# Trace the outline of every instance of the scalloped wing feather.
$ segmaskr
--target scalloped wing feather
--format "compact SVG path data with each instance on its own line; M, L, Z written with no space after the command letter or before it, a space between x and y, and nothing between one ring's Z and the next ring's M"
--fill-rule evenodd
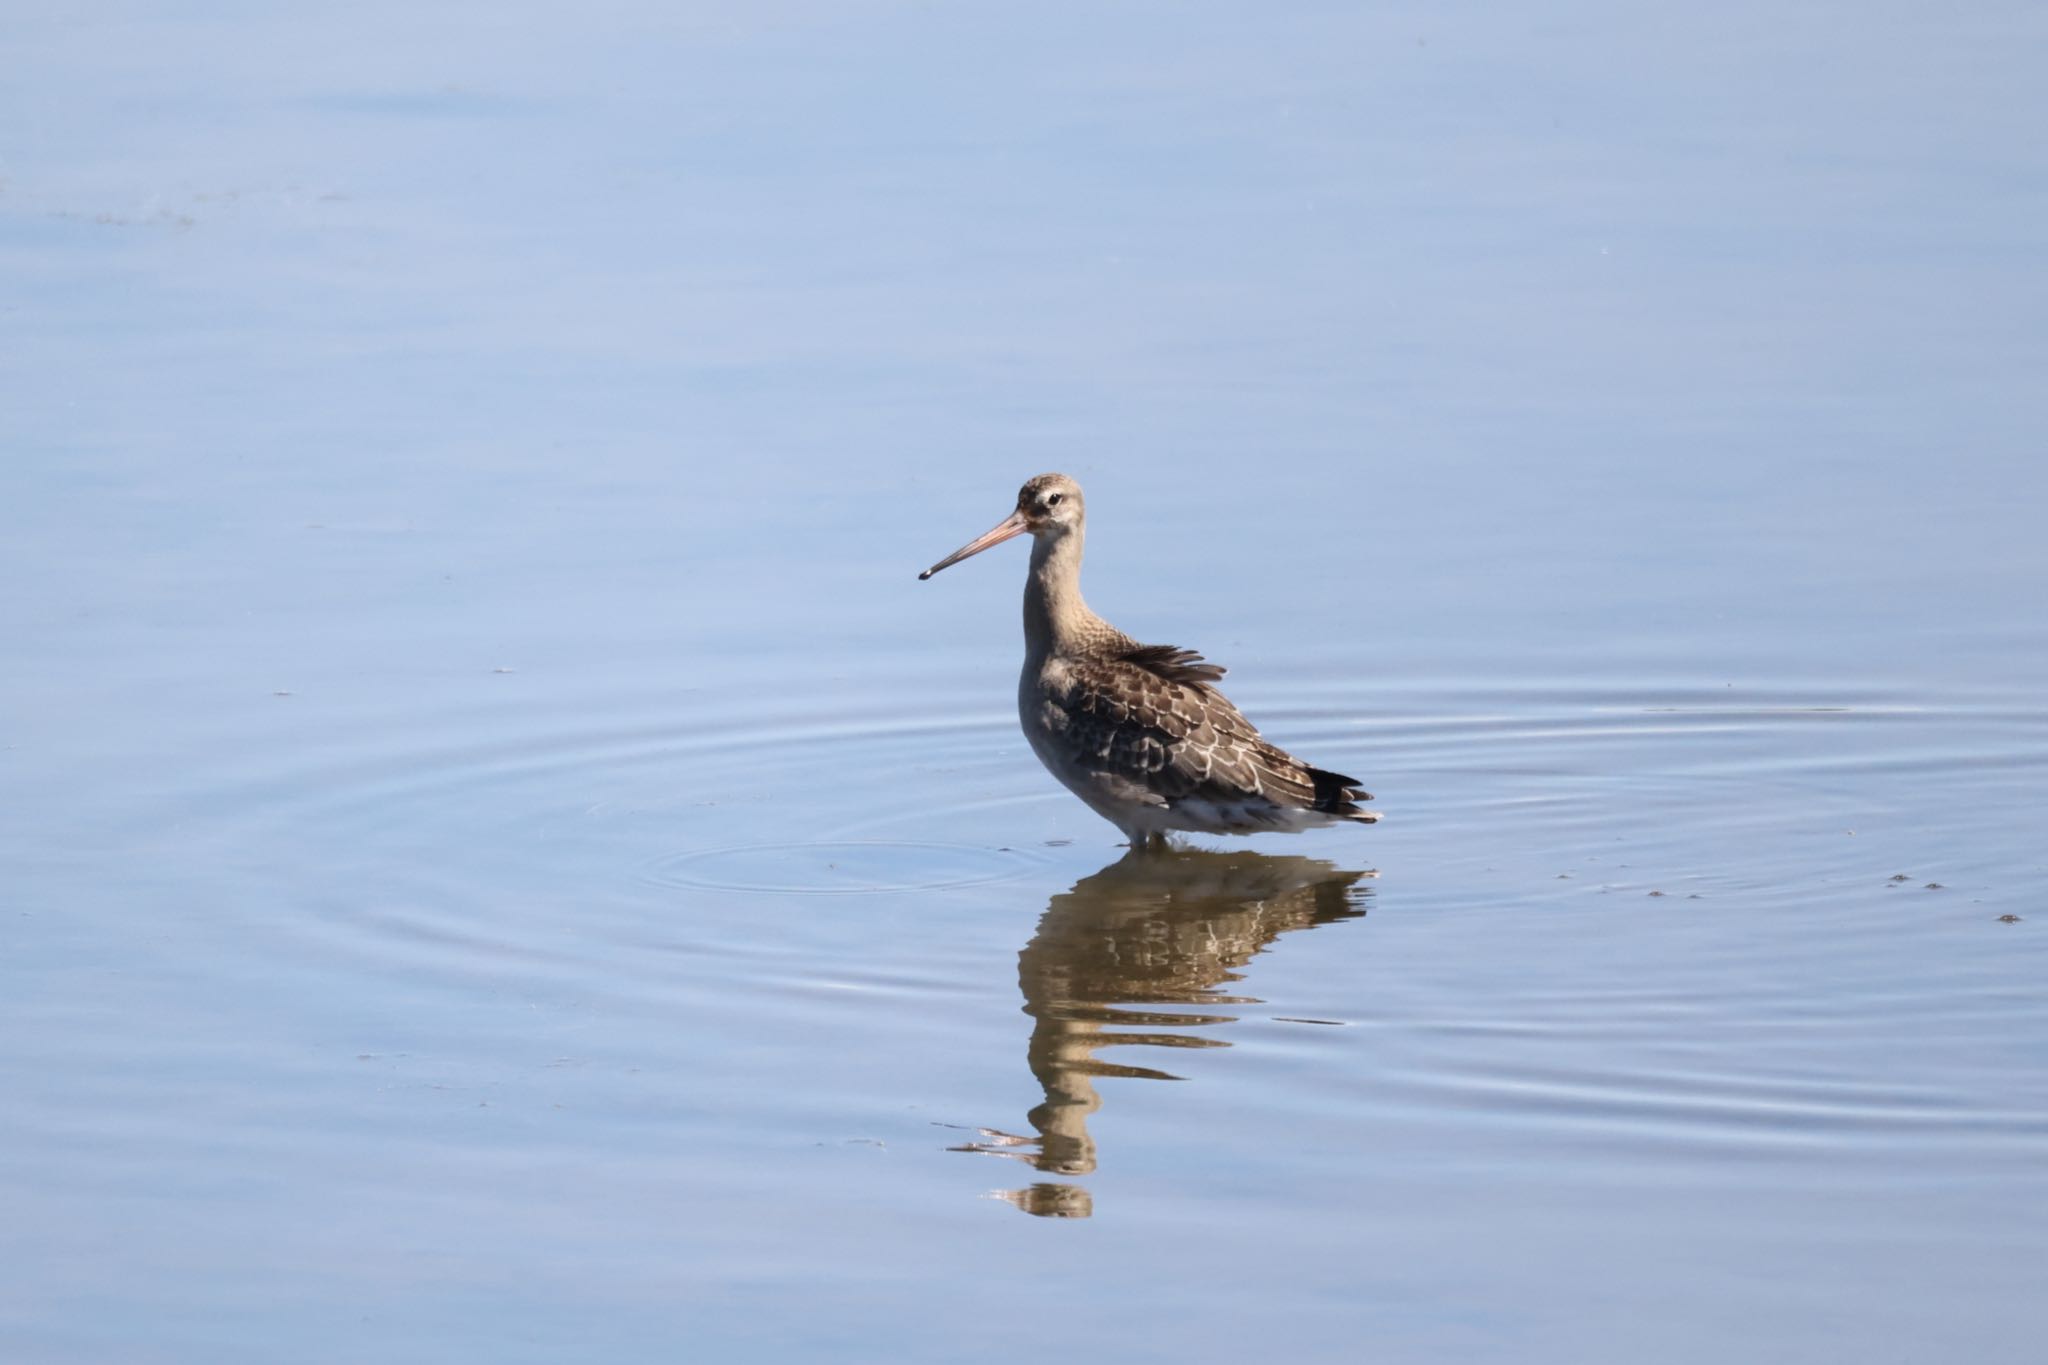
M1353 779L1310 766L1273 745L1212 685L1225 671L1191 651L1169 646L1139 646L1118 656L1073 663L1054 701L1054 733L1075 764L1140 785L1166 804L1229 828L1291 828L1306 814L1369 821L1375 818L1352 803L1369 799Z

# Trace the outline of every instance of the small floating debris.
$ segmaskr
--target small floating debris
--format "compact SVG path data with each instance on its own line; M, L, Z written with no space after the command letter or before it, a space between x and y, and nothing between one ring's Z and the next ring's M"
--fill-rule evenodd
M2004 923L2016 923L2021 922L2022 917L2011 913L1999 915L1998 921Z

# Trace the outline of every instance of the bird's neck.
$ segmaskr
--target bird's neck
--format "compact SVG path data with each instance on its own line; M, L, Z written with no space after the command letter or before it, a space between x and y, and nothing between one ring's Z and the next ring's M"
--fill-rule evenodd
M1054 652L1071 652L1108 627L1088 608L1082 597L1079 578L1083 549L1083 532L1077 528L1056 537L1034 538L1023 608L1027 656L1039 660Z

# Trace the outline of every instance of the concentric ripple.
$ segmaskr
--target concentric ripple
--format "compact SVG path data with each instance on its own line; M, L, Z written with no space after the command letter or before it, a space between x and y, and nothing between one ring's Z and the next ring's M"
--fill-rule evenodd
M268 961L357 964L432 991L462 992L475 982L587 1000L669 1001L716 978L728 1014L775 1008L772 994L750 1002L746 983L864 974L891 987L1008 989L955 981L946 946L919 940L935 909L980 906L1021 941L1046 901L1116 857L1118 836L1042 774L1006 709L946 709L906 720L887 701L910 686L895 682L829 705L768 697L516 695L490 707L368 717L279 709L271 743L204 746L212 761L184 766L179 789L109 814L123 843L160 850L165 873L233 887L218 903L246 973L263 976ZM1779 960L1818 963L1871 903L1948 923L2028 913L2015 872L2030 857L2008 826L1976 820L1986 798L2019 806L2048 784L2048 717L2023 703L1939 704L1890 694L1819 689L1431 688L1348 697L1312 687L1243 700L1276 741L1363 777L1388 815L1384 826L1256 845L1383 868L1380 915L1571 913L1611 934L1626 914L1659 913L1704 966L1743 979L1742 944L1711 929L1730 910L1797 915L1777 930ZM1286 1012L1366 1022L1385 1009L1434 1029L1468 988L1525 1008L1477 1027L1580 1041L1657 1032L1669 1008L1712 1016L1711 1001L1649 1001L1586 1013L1564 998L1532 997L1520 975L1487 975L1484 957L1375 985L1370 1009L1345 997L1292 1003ZM1395 1088L1453 1108L1483 1091L1508 1112L1538 1105L1532 1093L1465 1075L1470 1050L1451 1049ZM888 927L890 963L860 970L858 936ZM1576 998L1604 999L1597 933ZM778 897L791 908L838 899L844 912L761 916ZM1796 1007L1797 982L1750 1003L1764 1013ZM1553 924L1524 937L1531 954L1569 940Z
M986 884L1017 875L1026 857L1014 849L992 849L960 844L877 840L764 844L712 849L668 856L649 864L642 875L657 886L799 895L864 895L942 890Z

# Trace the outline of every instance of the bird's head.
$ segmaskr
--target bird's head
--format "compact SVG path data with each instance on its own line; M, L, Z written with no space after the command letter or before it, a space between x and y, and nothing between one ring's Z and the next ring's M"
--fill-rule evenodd
M947 567L1002 542L1027 532L1042 540L1060 538L1083 527L1084 505L1080 485L1067 475L1049 472L1028 480L1019 491L1015 510L1003 521L918 575L921 581Z

